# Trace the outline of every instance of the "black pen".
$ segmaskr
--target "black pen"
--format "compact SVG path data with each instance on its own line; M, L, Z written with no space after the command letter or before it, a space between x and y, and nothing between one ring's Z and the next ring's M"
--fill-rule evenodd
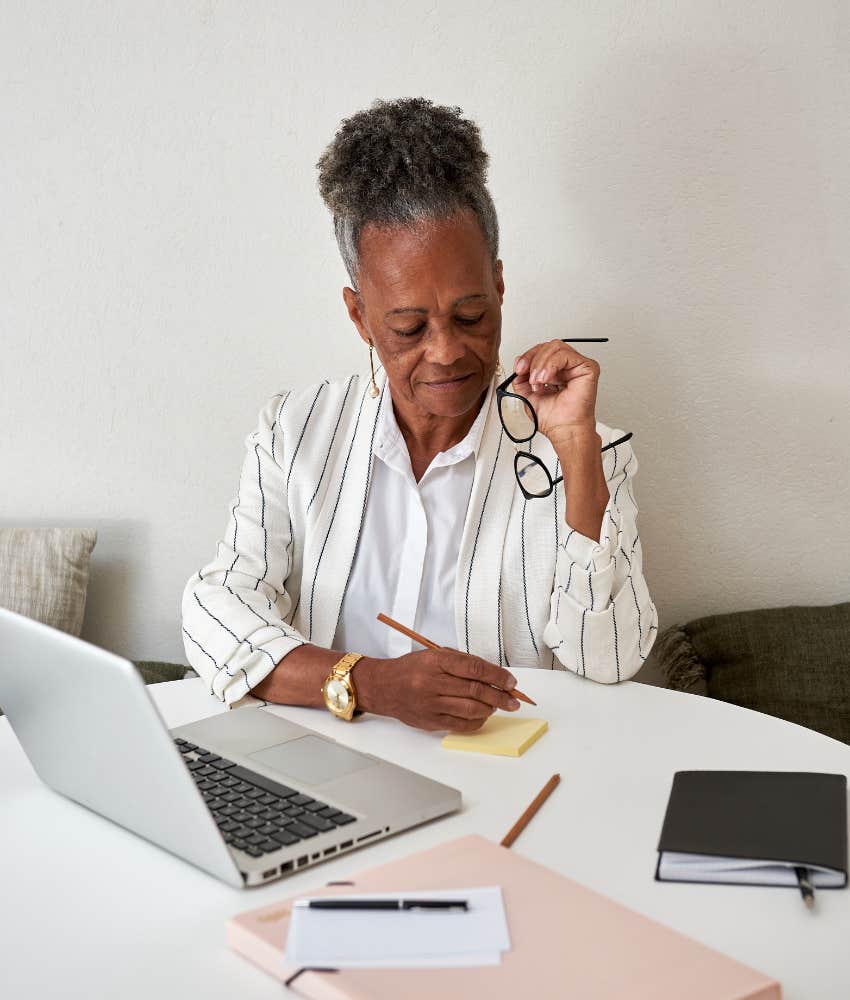
M435 909L439 910L454 909L468 910L468 904L466 900L421 899L342 899L327 898L301 901L295 905L315 909L350 910L392 910Z
M811 909L814 905L814 889L809 877L809 870L805 867L795 866L794 870L796 874L797 880L803 900L806 906Z

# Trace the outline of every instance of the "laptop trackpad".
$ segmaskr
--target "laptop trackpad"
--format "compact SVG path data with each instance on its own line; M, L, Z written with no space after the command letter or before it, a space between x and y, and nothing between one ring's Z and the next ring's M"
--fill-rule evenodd
M343 746L312 735L306 735L259 751L248 755L253 759L280 772L297 783L316 786L380 762Z

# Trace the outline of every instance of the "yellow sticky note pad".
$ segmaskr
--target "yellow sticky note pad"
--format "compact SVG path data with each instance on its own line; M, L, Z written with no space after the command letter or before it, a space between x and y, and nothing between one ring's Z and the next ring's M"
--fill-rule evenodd
M519 757L548 730L548 721L537 718L519 718L495 712L478 731L469 734L449 733L442 739L442 746L447 749Z

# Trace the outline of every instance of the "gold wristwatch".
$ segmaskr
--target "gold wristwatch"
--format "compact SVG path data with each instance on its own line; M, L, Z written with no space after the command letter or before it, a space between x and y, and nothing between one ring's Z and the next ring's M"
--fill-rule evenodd
M358 661L363 658L363 654L348 652L335 664L323 685L322 690L326 706L331 713L347 721L351 720L357 706L357 699L356 690L351 679L351 671Z

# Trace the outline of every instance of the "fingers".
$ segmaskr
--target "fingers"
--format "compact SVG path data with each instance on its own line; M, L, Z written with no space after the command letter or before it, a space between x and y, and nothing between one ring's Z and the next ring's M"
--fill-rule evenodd
M507 711L516 711L520 706L519 701L507 692L478 680L463 678L447 675L444 679L441 692L445 698L463 703L468 702L475 705L483 705L491 710L500 709ZM454 712L447 708L444 710L449 714L465 716L466 712Z
M437 728L455 733L470 733L479 730L484 724L489 716L481 718L464 718L448 715L442 715L438 717L439 724Z
M570 381L570 370L583 365L599 371L599 365L596 360L582 355L571 346L559 340L553 340L536 345L517 357L514 368L520 377L514 383L529 384L533 392L547 382Z
M439 666L447 674L488 685L493 685L508 691L512 690L516 685L516 678L508 671L479 657L453 650L434 651L439 653Z

